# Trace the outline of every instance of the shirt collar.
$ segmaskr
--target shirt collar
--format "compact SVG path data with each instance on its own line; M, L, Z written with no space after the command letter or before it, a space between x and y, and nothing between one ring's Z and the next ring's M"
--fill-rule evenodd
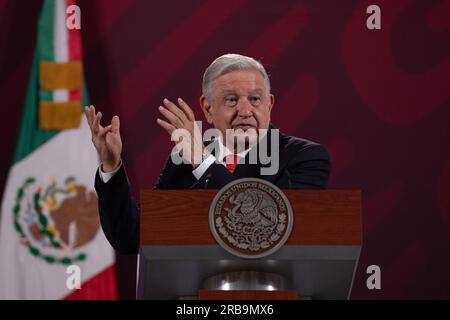
M225 146L221 137L219 137L218 141L219 149L220 160L218 155L215 157L221 161L223 161L223 158L229 155L235 154ZM250 148L245 150L244 150L237 154L240 158L245 158L247 154L250 150Z

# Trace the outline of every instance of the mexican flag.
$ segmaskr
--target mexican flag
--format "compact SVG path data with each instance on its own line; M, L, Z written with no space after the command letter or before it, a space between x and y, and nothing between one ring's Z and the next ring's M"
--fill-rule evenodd
M45 0L39 20L37 46L32 66L13 163L8 176L1 204L0 237L0 299L117 299L114 252L105 237L100 226L94 182L95 172L99 164L98 156L91 142L91 135L81 107L89 104L84 87L81 42L79 26L80 12L74 0Z

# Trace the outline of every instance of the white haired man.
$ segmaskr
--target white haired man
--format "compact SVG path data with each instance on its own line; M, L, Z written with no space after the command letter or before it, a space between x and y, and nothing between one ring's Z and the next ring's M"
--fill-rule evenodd
M281 134L270 122L275 99L271 93L269 77L261 63L250 57L237 54L226 54L215 59L206 70L203 77L200 105L207 122L216 129L214 134L209 134L208 142L203 139L191 108L180 98L176 104L165 98L159 109L163 119L157 119L157 124L169 133L176 144L176 150L169 158L155 188L166 189L201 188L220 188L234 180L246 177L253 177L266 180L282 188L313 189L323 189L327 187L331 166L329 154L323 146L307 140ZM86 114L92 133L92 140L100 155L101 165L96 175L95 185L99 199L99 209L102 226L107 238L115 249L122 253L137 253L139 242L139 208L131 196L124 166L121 160L122 142L120 136L119 118L114 116L110 125L104 127L100 125L101 113L96 113L95 108L91 106L86 108ZM174 154L178 155L183 161L174 161ZM272 162L276 162L275 170L263 170L275 167Z

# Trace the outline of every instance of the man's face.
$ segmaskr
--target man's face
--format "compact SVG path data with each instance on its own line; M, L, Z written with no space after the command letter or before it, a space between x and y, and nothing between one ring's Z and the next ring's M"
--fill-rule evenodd
M212 82L211 89L212 101L208 101L203 95L200 99L201 106L207 121L222 133L223 137L226 137L226 129L232 129L236 130L240 129L244 131L250 130L267 129L269 125L271 112L274 102L274 96L269 94L263 77L259 71L255 70L242 70L228 73L219 77Z

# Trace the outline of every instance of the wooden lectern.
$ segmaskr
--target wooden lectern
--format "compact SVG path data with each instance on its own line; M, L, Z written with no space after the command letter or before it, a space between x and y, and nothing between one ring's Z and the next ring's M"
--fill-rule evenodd
M347 299L351 293L352 282L362 244L361 205L361 191L333 190L283 190L292 205L294 216L294 222L291 235L283 247L273 254L260 259L243 259L230 254L216 243L209 229L209 212L211 203L218 190L144 190L141 194L141 229L138 292L138 299L177 299L182 298L219 299L246 298L286 299L298 296L314 299ZM221 273L247 270L280 274L291 281L292 288L286 292L240 292L210 291L202 289L202 284L207 278Z

